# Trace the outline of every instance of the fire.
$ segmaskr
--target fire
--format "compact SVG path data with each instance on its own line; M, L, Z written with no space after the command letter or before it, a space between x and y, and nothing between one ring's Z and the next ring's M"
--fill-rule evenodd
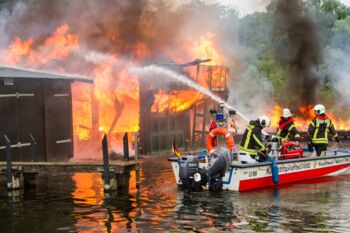
M209 62L203 64L215 65L218 65L223 64L223 56L220 56L214 44L214 42L215 34L209 32L202 36L201 36L199 40L194 42L193 48L192 49L192 53L197 56L195 57L202 58L209 58L212 60Z
M345 120L340 118L336 116L332 113L331 112L326 114L331 118L334 125L337 130L350 130L350 120Z
M295 126L301 131L307 131L309 125L312 120L315 116L313 109L313 106L309 105L309 106L306 105L299 108L299 112L295 112L295 119L296 117ZM350 128L350 120L344 120L338 117L331 112L329 110L326 114L332 121L337 131L338 130L349 130ZM276 127L278 126L278 122L281 116L282 111L282 107L280 105L276 104L273 108L273 110L269 117L270 117L272 123L272 127Z
M31 47L33 43L34 42L30 39L26 41L22 41L20 38L16 37L14 41L10 44L9 49L10 53L9 51L7 58L6 56L7 62L9 64L16 64L20 62L21 62L21 58L26 55L31 51Z
M78 83L72 84L72 93L73 131L74 137L80 141L92 142L95 141L99 146L99 140L105 132L114 137L123 132L130 132L138 130L139 115L139 85L136 77L131 76L128 72L128 68L134 64L124 62L117 67L117 65L120 60L116 54L111 54L108 59L101 62L93 62L91 68L86 70L78 70L79 74L94 77L94 86ZM79 43L78 36L69 32L69 25L63 24L44 40L34 43L33 39L24 40L16 36L9 45L8 48L0 51L0 62L10 65L15 65L33 68L42 68L55 61L50 68L57 72L63 72L67 71L63 65L73 56L76 56L77 51L83 51ZM145 57L148 52L146 45L140 43L135 45L135 53L137 57ZM92 61L82 60L84 68L86 63ZM74 147L79 150L80 143Z
M304 119L308 120L312 120L312 119L315 115L314 116L313 106L309 105L307 106L306 104L305 106L301 106L299 109L299 111L302 115Z
M16 65L21 64L21 65L33 68L39 67L48 63L53 60L63 60L67 58L71 53L73 49L78 47L78 41L77 36L72 34L68 34L69 28L67 24L58 27L54 33L44 40L42 44L36 47L34 47L33 39L29 39L24 41L20 38L16 37L7 50L0 52L0 61L6 64L12 65Z
M137 77L132 76L128 71L130 67L138 64L149 56L150 52L148 45L142 42L136 42L128 48L133 51L133 56L125 61L120 54L112 53L102 57L89 57L76 34L71 33L69 24L62 24L51 35L39 41L35 41L31 38L25 38L15 37L6 49L0 50L0 62L9 65L15 65L32 68L43 68L58 72L73 72L94 78L94 85L76 83L72 84L73 131L75 142L74 148L79 151L82 143L87 145L94 144L98 147L103 134L108 134L112 145L118 145L124 132L133 132L139 130L139 83ZM191 78L198 81L202 86L209 87L218 91L222 90L222 84L226 82L227 68L220 66L224 61L216 46L216 34L208 32L198 36L197 40L190 40L182 42L177 51L164 51L166 56L180 63L185 63L197 58L205 59L210 58L210 62L200 64L200 70L195 66L184 68ZM166 111L179 112L190 109L193 105L204 99L203 95L194 90L183 87L181 89L168 91L160 90L156 95L151 111L156 112L162 112ZM71 61L76 62L78 58L79 65L70 65Z
M190 67L186 67L185 70L189 73L190 77L203 86L216 91L224 91L225 87L224 86L228 73L228 68L218 65L223 63L223 57L220 56L215 45L215 34L211 33L206 33L196 41L183 43L183 50L188 52L187 56L171 53L171 56L175 57L181 62L187 62L191 60L184 60L185 56L189 59L198 58L204 59L208 58L212 59L210 61L201 63L198 70L196 65ZM176 112L184 111L188 109L198 102L205 98L205 97L196 91L187 89L188 90L174 90L167 93L163 90L160 90L155 96L155 100L150 111L155 112L162 112L168 109L168 110ZM208 80L210 76L212 80Z
M199 93L195 91L189 90L183 90L171 91L169 94L165 94L163 90L160 90L155 96L155 100L153 106L152 104L151 111L154 112L162 112L168 109L169 110L175 112L180 112L188 109L194 104L203 99L203 96Z
M277 128L279 120L280 120L281 115L282 111L282 107L276 104L273 108L272 113L270 116L271 122L271 126L275 128Z
M90 138L90 134L92 127L92 123L91 118L92 120L91 97L91 89L90 85L79 83L73 83L72 88L72 98L74 101L74 106L72 110L73 120L73 128L74 133L78 138L80 140L87 140Z

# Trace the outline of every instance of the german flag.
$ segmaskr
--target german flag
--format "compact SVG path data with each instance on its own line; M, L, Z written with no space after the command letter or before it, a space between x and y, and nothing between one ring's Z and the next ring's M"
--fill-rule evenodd
M177 147L178 146L176 146L174 141L172 141L172 151L176 157L180 158L181 160L182 158L182 157Z

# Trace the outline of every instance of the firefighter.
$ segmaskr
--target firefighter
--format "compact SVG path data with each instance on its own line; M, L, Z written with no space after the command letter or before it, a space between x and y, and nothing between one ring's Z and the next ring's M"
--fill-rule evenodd
M281 114L280 120L278 124L277 132L277 136L280 137L282 142L288 141L292 139L296 140L295 141L295 145L299 145L300 139L300 135L297 129L294 124L295 119L294 119L293 115L294 116L288 108L284 108L282 111L282 116Z
M324 105L319 104L314 106L314 111L316 116L311 122L308 128L308 133L311 140L309 143L310 144L315 148L318 157L319 156L323 153L322 152L327 150L328 142L328 132L330 131L334 138L336 142L340 142L338 135L335 129L331 119L325 114L325 109Z
M247 163L253 163L257 160L261 162L267 160L268 156L267 151L262 141L262 128L269 127L271 123L270 119L266 116L261 116L256 120L250 121L243 135L242 140L240 146L240 152L238 158L240 162Z

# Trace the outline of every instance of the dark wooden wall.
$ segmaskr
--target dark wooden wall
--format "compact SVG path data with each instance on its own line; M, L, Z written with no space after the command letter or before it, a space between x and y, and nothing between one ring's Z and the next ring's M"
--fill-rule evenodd
M30 142L29 134L31 133L37 141L37 152L39 161L66 161L73 156L73 151L72 122L70 81L61 80L35 79L13 79L13 85L4 85L4 79L0 78L0 96L6 94L27 94L27 96L13 97L0 97L0 146L4 145L3 135L5 134L11 139L11 144L24 143ZM13 161L30 161L31 157L31 152L30 147L23 147L19 149L17 148L12 149ZM0 160L5 160L5 150L0 150Z
M46 143L47 161L65 161L72 157L73 157L73 149L72 122L71 103L71 99L70 82L53 82L49 80L45 80L44 97L45 119Z
M178 147L186 147L186 142L188 143L190 139L190 112L188 111L179 112L179 113L168 111L159 113L157 112L151 112L151 107L154 102L154 96L162 86L160 83L155 89L154 85L146 82L140 82L140 139L141 153L146 154L170 149L172 145L172 139L174 139Z

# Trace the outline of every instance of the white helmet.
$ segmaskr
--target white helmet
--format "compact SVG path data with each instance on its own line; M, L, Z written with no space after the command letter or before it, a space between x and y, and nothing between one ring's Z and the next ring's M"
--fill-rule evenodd
M258 119L260 124L263 128L268 127L270 126L271 122L269 118L270 117L264 116L260 116Z
M293 115L290 110L291 109L285 108L282 110L282 117L284 118L288 118L293 116Z
M325 113L325 106L320 104L314 106L314 111L316 115L326 114Z

